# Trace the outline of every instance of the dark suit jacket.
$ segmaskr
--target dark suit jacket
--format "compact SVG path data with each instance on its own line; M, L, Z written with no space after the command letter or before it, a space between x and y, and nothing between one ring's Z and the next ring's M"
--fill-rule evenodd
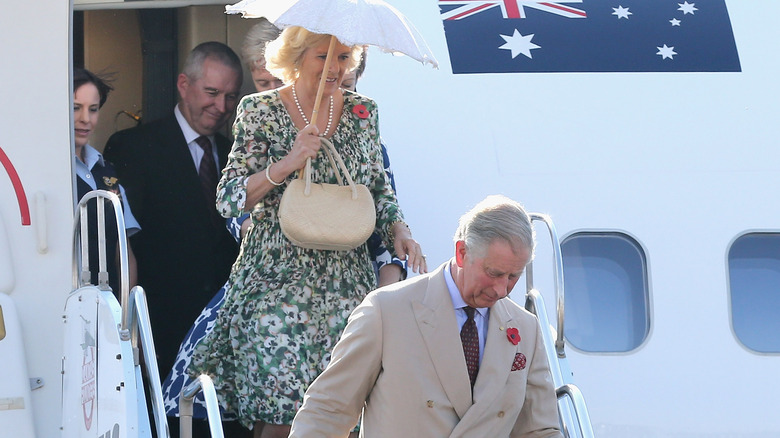
M132 238L133 249L137 259L139 284L146 290L160 371L163 378L172 366L180 343L197 316L227 279L238 250L237 243L228 232L214 205L209 206L205 199L197 172L183 134L173 113L166 118L116 133L108 140L104 156L113 163L125 189L132 211L143 229ZM216 135L220 171L224 167L231 143L224 136Z

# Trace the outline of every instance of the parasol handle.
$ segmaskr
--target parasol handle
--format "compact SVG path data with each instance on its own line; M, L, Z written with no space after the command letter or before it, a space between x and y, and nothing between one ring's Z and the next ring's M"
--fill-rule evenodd
M333 53L335 49L335 44L337 40L335 36L331 36L330 42L324 66L323 73L319 82L317 93L315 99L314 108L312 114L311 125L316 125L318 117L319 108L324 90L325 82L327 78L327 71L331 62ZM307 167L305 166L298 170L297 177L299 178L303 178L304 170ZM307 158L307 163L310 167L311 158Z
M316 125L318 118L319 108L324 90L324 86L327 78L327 74L332 58L333 53L335 49L335 45L337 40L335 36L331 36L330 42L324 66L323 73L319 82L317 93L315 99L311 122L312 125Z

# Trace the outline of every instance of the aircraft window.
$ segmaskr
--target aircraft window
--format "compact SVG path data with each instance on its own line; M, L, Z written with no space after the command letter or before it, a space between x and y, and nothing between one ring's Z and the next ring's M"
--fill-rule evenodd
M643 250L636 240L624 234L615 232L579 232L568 237L562 242L565 294L565 336L574 347L587 352L626 352L635 349L644 341L649 331L649 293L646 258Z
M750 350L763 353L780 353L780 319L777 314L780 307L780 233L748 233L736 239L728 252L728 266L732 328L739 341Z

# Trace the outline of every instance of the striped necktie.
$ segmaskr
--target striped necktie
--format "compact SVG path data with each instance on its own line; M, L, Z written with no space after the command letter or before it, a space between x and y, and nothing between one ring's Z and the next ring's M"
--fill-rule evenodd
M210 140L205 136L200 136L194 141L203 149L204 153L200 163L198 173L200 178L202 189L210 210L215 209L215 201L217 181L217 169L213 154L213 148Z

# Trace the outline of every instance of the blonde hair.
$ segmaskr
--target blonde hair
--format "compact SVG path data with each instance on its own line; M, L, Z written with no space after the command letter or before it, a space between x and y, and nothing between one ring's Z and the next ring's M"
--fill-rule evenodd
M331 35L313 33L301 27L293 26L283 30L279 38L268 43L265 50L266 69L274 76L280 78L286 85L294 82L298 76L297 70L305 51L330 40ZM351 53L347 69L348 71L353 69L358 65L363 48L358 45L350 47Z

